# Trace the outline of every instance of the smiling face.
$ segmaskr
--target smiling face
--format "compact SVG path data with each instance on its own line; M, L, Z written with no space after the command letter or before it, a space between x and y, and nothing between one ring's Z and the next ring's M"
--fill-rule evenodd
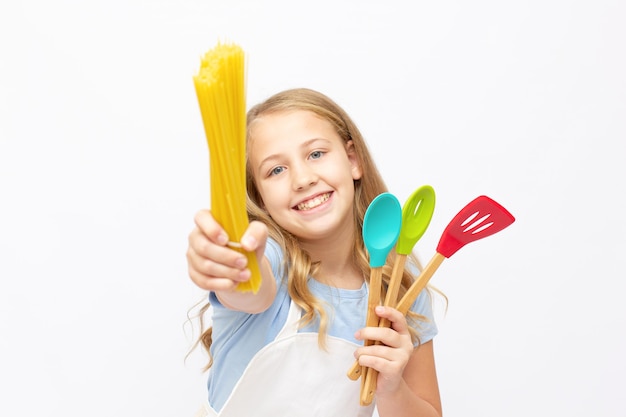
M257 118L249 127L250 137L248 148L250 168L266 210L278 225L304 241L313 241L340 238L351 238L354 232L353 210L354 200L354 180L361 178L362 173L351 142L345 143L336 132L330 123L310 111L294 110L269 113Z

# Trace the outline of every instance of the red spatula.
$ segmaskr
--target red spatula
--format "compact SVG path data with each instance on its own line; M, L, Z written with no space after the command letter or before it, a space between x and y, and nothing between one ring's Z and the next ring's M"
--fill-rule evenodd
M479 196L464 207L451 221L444 230L437 247L436 253L397 304L396 309L406 315L412 304L445 258L449 258L460 249L467 244L494 234L504 229L514 222L515 218L501 205L487 196ZM366 390L362 393L361 404L367 405L372 402L377 382L373 379L365 382ZM377 372L372 372L372 379L377 376Z
M444 231L438 243L436 253L398 303L396 308L400 311L406 313L424 287L445 258L449 258L460 249L467 244L494 234L504 229L514 222L515 218L501 205L487 196L479 196L468 204L453 218Z

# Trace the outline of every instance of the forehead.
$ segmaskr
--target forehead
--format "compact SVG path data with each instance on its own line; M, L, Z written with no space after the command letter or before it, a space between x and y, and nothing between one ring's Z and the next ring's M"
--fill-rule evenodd
M255 119L249 126L249 144L250 150L261 147L285 146L288 143L293 145L300 142L308 141L314 139L341 140L334 127L329 121L310 111L304 110L290 110L288 111L281 111L265 114Z
M295 109L297 110L284 110L276 111L259 116L250 124L249 128L252 138L273 133L274 134L293 132L295 133L309 131L324 131L329 129L334 131L332 124L327 120L312 111Z

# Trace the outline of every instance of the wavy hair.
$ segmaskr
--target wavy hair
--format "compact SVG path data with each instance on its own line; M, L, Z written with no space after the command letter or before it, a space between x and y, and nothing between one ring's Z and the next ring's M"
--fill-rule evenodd
M354 182L355 191L353 217L355 236L351 260L369 281L370 266L362 235L363 218L370 203L379 194L387 191L386 185L376 166L363 137L356 125L344 110L327 96L314 90L301 88L283 91L252 107L247 113L248 139L250 141L250 125L258 118L267 114L288 111L302 110L311 112L331 123L337 133L345 144L352 140L355 155L362 170L362 177ZM267 225L270 237L278 242L284 254L283 268L287 279L287 286L290 297L303 311L300 325L305 325L319 318L318 342L321 348L325 348L325 338L328 326L328 316L320 300L313 296L307 285L310 276L314 276L319 266L299 244L298 238L280 227L265 211L262 197L256 185L249 164L247 164L247 210L250 220L257 220ZM206 369L211 366L210 352L212 328L205 328L202 317L209 307L207 301L199 313L201 335L194 347L200 342L209 354L209 362ZM413 340L419 342L419 323L424 317L410 312L409 319ZM383 296L390 277L395 251L391 251L383 270ZM407 266L403 274L399 296L404 295L414 278ZM421 269L417 257L411 256L413 262Z

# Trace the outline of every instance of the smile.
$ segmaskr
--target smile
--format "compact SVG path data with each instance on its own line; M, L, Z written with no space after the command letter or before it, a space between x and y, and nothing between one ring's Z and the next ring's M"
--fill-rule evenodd
M319 206L325 202L330 198L331 193L327 193L316 196L316 197L298 204L296 207L299 210L303 211L310 210L314 208Z

